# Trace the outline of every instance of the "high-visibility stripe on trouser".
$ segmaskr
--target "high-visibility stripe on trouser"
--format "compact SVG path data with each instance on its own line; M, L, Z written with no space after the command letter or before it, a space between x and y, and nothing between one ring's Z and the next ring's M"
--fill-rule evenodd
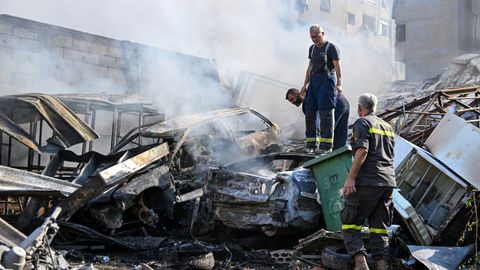
M362 229L362 225L350 224L342 224L342 229L345 230L351 229L356 230L357 230L361 231Z
M307 147L311 148L315 148L318 144L319 131L317 117L317 111L310 112L306 111L305 114L305 123L306 129L305 133L306 137Z
M319 147L322 149L326 149L327 150L332 148L333 147L334 123L334 109L326 111L321 111L319 112L320 118L320 138L321 138Z
M318 138L318 140L320 143L324 142L329 143L333 143L333 138Z
M342 226L342 234L347 252L352 256L360 252L366 254L365 244L362 237L360 224L364 224L365 220L368 219L369 231L369 244L372 255L375 260L385 259L389 260L389 244L388 240L387 227L390 223L392 212L392 187L382 187L356 186L356 192L352 195L344 198L345 202L345 206L341 213L341 222L347 226Z
M371 233L378 234L383 234L388 235L388 231L386 229L382 228L369 228L369 232Z

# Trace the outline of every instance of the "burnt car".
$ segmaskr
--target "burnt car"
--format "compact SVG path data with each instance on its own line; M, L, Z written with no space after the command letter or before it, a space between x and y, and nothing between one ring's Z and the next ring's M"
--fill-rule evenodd
M190 172L204 172L210 165L222 165L261 154L279 151L281 147L280 132L278 126L256 111L249 108L234 108L178 117L151 125L135 128L120 141L111 153L114 153L122 149L133 147L144 144L157 143L162 140L168 142L171 150L171 164L175 173L180 174Z
M68 150L59 151L52 159L44 171L45 175L62 178L66 181L80 185L92 196L86 197L78 192L83 205L78 214L78 220L88 220L87 224L104 231L124 229L125 223L143 225L155 231L176 218L175 214L181 215L182 208L189 209L192 199L186 194L205 187L205 179L209 166L221 166L230 162L278 150L281 144L278 127L256 111L244 108L245 109L229 109L175 118L167 121L138 127L129 132L107 156L93 151L80 155ZM141 174L123 179L114 185L109 185L107 190L100 190L94 186L87 189L89 184L93 184L97 175L103 171L110 169L114 172L116 167L140 153L147 153L161 145L165 146L161 153L166 157L148 166ZM81 205L71 195L64 200ZM75 215L75 211L70 211L69 216ZM135 162L144 163L143 159ZM65 169L63 164L72 169ZM23 223L28 224L28 219Z
M211 168L207 177L206 189L207 193L205 199L210 207L205 211L211 215L210 221L219 223L230 228L246 230L261 230L267 235L272 236L282 229L312 230L320 227L322 213L318 198L317 186L313 175L311 171L300 166L305 162L315 157L314 156L300 153L274 153L230 164L222 168Z

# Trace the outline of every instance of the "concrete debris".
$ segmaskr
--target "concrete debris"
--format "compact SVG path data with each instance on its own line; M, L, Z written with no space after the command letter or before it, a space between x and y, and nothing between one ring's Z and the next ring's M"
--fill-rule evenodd
M66 118L51 122L75 121L75 125L61 125L51 142L66 146L82 143L81 151L60 147L52 152L39 151L43 146L37 142L29 143L27 167L0 166L1 200L0 241L1 267L18 269L28 265L48 264L49 269L91 269L109 266L115 268L136 265L134 269L230 269L244 267L327 267L344 270L352 265L351 259L345 252L341 235L336 229L326 230L336 224L343 202L336 189L326 191L319 173L333 167L343 167L327 178L341 186L351 165L350 149L346 147L320 157L301 152L297 144L281 141L279 127L257 111L246 108L233 108L177 117L164 121L159 113L148 108L145 102L136 97L122 97L95 95L63 95L58 97L27 95L31 99L38 98L63 110L67 114L94 114L102 108L113 113L111 139L106 153L98 151L93 140L97 133L89 125L95 126L95 119ZM480 145L479 128L480 119L479 88L474 86L427 92L424 96L398 106L385 108L379 116L395 125L397 134L394 165L399 188L394 195L395 214L394 223L388 230L392 248L392 263L402 270L426 261L406 245L442 245L460 253L462 247L452 247L460 242L463 247L474 242L476 238L464 230L472 214L469 204L476 195L472 190L479 187L474 163L465 158L475 156L475 145ZM450 76L479 61L480 55L458 58L446 75ZM127 132L122 132L123 121L120 112L129 112L138 117L136 125ZM467 138L452 139L450 129ZM8 97L9 101L24 102L25 97ZM144 115L153 115L156 121L146 121ZM17 140L20 133L5 133ZM474 77L473 69L463 73ZM27 132L24 138L36 138ZM55 154L47 160L41 156ZM463 148L466 140L471 149ZM30 123L33 119L25 118L23 122ZM368 238L368 229L361 233ZM35 160L32 150L38 152ZM430 247L420 247L424 252Z
M471 86L480 83L480 71L479 67L480 59L480 54L466 54L453 59L452 61L453 63L446 67L442 73L429 82L429 85L424 85L424 89L428 91L451 88L455 88Z
M480 54L465 54L460 56L459 56L453 59L452 60L453 63L458 64L465 65L467 64L473 59L480 57Z

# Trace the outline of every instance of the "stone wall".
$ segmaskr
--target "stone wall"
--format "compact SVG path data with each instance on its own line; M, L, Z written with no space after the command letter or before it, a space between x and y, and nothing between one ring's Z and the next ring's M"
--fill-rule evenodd
M34 92L62 93L69 92L122 94L128 92L135 93L153 101L159 101L157 105L166 106L161 100L179 100L183 103L196 98L196 109L216 108L218 104L203 98L204 106L200 106L204 93L221 91L216 63L211 60L164 50L126 41L122 41L6 15L0 15L0 91L2 95L19 93ZM189 93L182 96L187 86ZM165 93L168 97L161 97L160 93ZM170 94L177 93L175 97Z

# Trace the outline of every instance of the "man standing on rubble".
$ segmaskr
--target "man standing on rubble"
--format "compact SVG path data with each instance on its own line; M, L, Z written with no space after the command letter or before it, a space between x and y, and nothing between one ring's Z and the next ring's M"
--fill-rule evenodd
M337 96L337 100L334 117L335 119L334 133L333 146L333 150L340 148L347 145L348 135L348 128L349 112L350 106L348 100L341 93ZM305 115L305 109L304 96L301 95L300 90L293 88L287 90L286 99L292 104L298 107L302 104L302 110Z
M391 221L393 208L392 199L392 193L396 184L393 165L395 135L391 126L375 115L377 99L373 94L362 94L358 100L358 113L360 117L354 124L351 143L354 157L351 169L344 184L343 193L345 200L345 206L341 214L343 238L347 251L355 259L355 270L369 269L366 260L367 253L361 235L361 230L365 220L368 219L369 229L369 242L372 248L372 254L377 263L377 269L382 270L387 268L389 256L389 247L387 229Z
M310 46L308 55L309 63L306 73L303 87L301 91L305 98L305 115L307 152L327 153L331 150L333 145L334 125L334 111L336 104L337 96L337 92L342 93L342 77L340 64L339 51L335 45L327 41L322 28L318 25L312 25L309 30L311 38L314 44ZM317 121L318 115L320 119L320 134L318 134Z

